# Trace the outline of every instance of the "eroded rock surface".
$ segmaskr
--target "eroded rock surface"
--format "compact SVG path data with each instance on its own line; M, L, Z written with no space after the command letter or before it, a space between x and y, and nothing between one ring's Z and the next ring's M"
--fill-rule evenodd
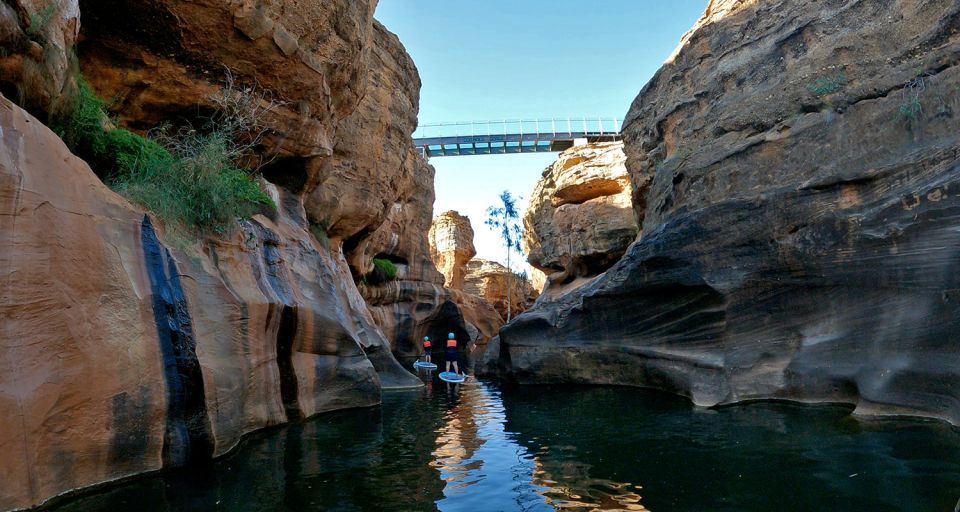
M631 181L626 169L622 142L588 144L574 147L562 153L554 164L545 170L534 190L524 216L524 250L531 265L548 275L550 284L559 287L581 278L593 277L603 272L619 259L639 233L633 210Z
M643 222L643 236L603 277L555 301L545 301L501 331L499 368L520 382L594 382L656 387L688 396L703 405L770 397L855 403L860 413L929 415L960 424L960 393L955 386L960 350L952 341L960 330L957 221L960 210L960 164L956 117L960 102L960 2L903 2L842 1L810 7L808 3L715 1L675 54L641 92L631 108L625 131L627 162L636 191L635 206Z
M265 146L295 159L280 173L289 180L288 189L311 181L327 162L309 157L329 157L333 151L339 122L352 113L364 94L370 69L366 64L373 45L375 0L293 3L283 0L256 2L251 0L182 2L166 0L81 0L84 42L79 48L83 72L95 89L107 98L116 98L112 112L123 125L145 131L166 122L197 119L210 112L209 92L218 88L227 68L242 84L257 84L281 103L268 120L271 131Z
M438 269L444 276L444 286L450 289L462 290L464 285L465 269L466 264L476 255L476 250L473 244L474 231L468 217L461 215L455 211L448 211L440 214L434 219L429 232L430 249L431 257Z
M13 0L0 3L0 81L0 93L16 100L19 105L43 119L47 119L48 115L60 113L70 102L76 87L73 72L76 66L73 52L80 30L79 8L77 0L42 1Z
M374 21L373 45L367 59L369 68L367 89L355 111L341 123L331 163L317 173L317 186L305 195L305 208L310 222L323 227L334 245L341 244L350 268L376 323L386 336L394 354L406 362L420 353L420 341L426 335L443 336L452 331L467 340L463 317L443 283L443 278L431 260L427 235L431 225L434 199L433 183L435 171L414 149L411 136L416 126L420 81L416 68L397 37ZM397 268L396 279L383 283L366 283L363 278L372 271L374 258L390 260Z
M0 380L0 414L20 419L0 427L0 450L18 456L5 458L0 486L0 509L26 507L71 489L225 453L250 431L323 411L378 403L381 384L412 385L415 379L398 366L337 256L319 247L301 222L281 214L273 220L257 215L232 237L185 253L168 249L149 218L112 192L45 127L5 99L0 101L0 122L4 145L0 169L1 238L3 358ZM289 193L275 188L276 196Z
M225 453L251 431L333 409L378 404L382 388L420 387L422 382L399 365L392 352L407 327L443 318L429 328L467 327L430 259L426 236L431 216L433 170L414 153L409 137L415 126L419 81L415 68L396 38L371 18L375 2L331 2L306 6L285 2L133 2L109 0L84 2L84 41L79 50L81 65L97 93L111 100L118 124L142 131L166 122L199 121L210 112L209 96L221 87L227 65L240 85L256 83L280 105L265 118L270 130L260 154L276 160L263 170L278 210L241 223L235 234L178 249L165 242L163 226L107 189L87 165L72 156L53 133L5 99L0 102L0 240L1 311L0 414L21 419L0 425L0 449L15 455L0 464L0 510L32 506L69 490ZM362 295L355 282L377 256L397 262L400 279L370 295ZM352 209L329 209L321 190L341 190L340 199L362 198L367 202ZM57 109L37 90L37 110L49 115ZM360 187L368 179L384 179L371 190ZM5 72L2 76L27 83L29 79ZM319 237L317 227L330 229L330 237ZM55 12L66 16L68 1Z
M367 58L369 70L366 93L354 112L341 123L332 159L317 175L317 186L309 190L305 200L307 212L311 220L324 226L332 239L344 240L348 257L357 272L368 271L379 247L361 247L365 245L380 246L367 240L369 234L389 222L387 218L420 199L413 194L428 192L430 197L421 198L427 205L427 209L416 213L426 220L417 219L424 227L423 232L417 234L418 244L423 242L432 217L432 188L433 170L426 165L413 148L411 136L416 126L419 101L420 80L415 66L396 36L375 22L372 50ZM425 252L419 256L429 260L429 254ZM428 178L426 185L418 182Z

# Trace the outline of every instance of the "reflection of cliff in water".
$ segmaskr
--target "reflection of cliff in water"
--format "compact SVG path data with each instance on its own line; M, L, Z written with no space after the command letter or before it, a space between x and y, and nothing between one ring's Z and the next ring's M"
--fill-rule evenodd
M435 386L435 393L444 393L445 413L438 432L432 465L440 470L441 477L446 483L443 493L445 498L436 504L443 511L473 510L493 510L546 511L553 510L542 497L540 487L532 482L534 466L533 457L526 449L515 442L512 434L505 429L506 415L498 388L469 379L465 384L447 386L443 384Z
M477 416L487 411L489 398L487 389L477 386L465 386L462 390L460 384L440 383L437 388L446 394L448 408L443 417L443 423L437 433L436 446L432 454L434 458L430 465L440 470L442 479L447 482L447 490L462 489L470 486L472 482L469 478L473 472L481 468L483 461L478 459L474 460L473 456L477 450L486 440L481 438L478 434Z
M861 421L850 416L847 407L762 403L711 410L696 408L679 398L636 389L520 387L503 393L507 431L515 433L515 440L535 456L534 482L547 490L541 493L557 508L565 510L642 510L641 504L653 511L790 510L800 511L830 509L851 512L951 510L960 494L960 433L943 424L926 422Z
M134 508L139 512L175 512L201 510L255 511L266 510L329 510L349 504L365 504L371 510L436 510L435 502L443 496L444 483L430 463L440 411L424 407L418 396L385 394L382 407L332 413L303 423L291 425L249 438L236 453L212 464L159 474L66 504L58 512L77 512L127 510Z

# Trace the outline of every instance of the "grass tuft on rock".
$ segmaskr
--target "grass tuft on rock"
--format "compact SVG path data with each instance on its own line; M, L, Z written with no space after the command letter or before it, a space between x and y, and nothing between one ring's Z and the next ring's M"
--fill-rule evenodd
M189 127L173 132L167 127L156 130L148 138L125 129L112 128L105 111L107 106L82 77L78 77L78 88L69 113L54 123L54 128L74 153L88 161L111 188L154 213L172 229L207 235L224 235L234 226L235 220L249 218L264 205L275 208L273 201L264 191L253 175L236 164L251 147L236 142L238 125L227 115L216 116L223 124L212 123L201 131Z
M376 285L388 282L396 279L398 270L395 264L388 259L380 258L375 258L372 260L374 267L373 271L364 276L363 281L370 285Z
M139 153L122 153L122 171L111 181L111 186L126 197L150 210L166 221L194 228L205 234L223 235L227 233L237 218L246 219L255 214L261 205L275 206L271 199L248 173L235 165L229 142L220 133L200 135L189 135L179 141L171 151L161 146L141 145Z

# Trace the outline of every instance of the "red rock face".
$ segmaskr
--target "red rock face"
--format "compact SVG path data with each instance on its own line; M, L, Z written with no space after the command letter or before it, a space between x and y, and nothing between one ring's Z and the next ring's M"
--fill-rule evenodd
M712 1L707 13L633 103L624 132L628 168L637 191L635 208L643 222L643 235L604 276L570 294L538 305L501 331L500 367L519 382L609 382L654 387L686 395L703 406L765 397L852 403L863 414L913 414L960 422L957 380L960 352L953 341L960 330L956 272L960 174L956 117L960 79L960 1L829 2L812 9L806 2Z
M85 74L99 94L112 99L120 124L142 130L204 113L227 65L241 83L257 83L284 104L268 119L271 131L262 151L281 155L265 173L279 211L249 219L232 235L175 250L165 241L163 226L107 189L49 130L8 101L0 102L0 241L0 333L0 414L19 420L0 424L0 451L18 455L0 461L0 509L27 507L76 488L225 453L253 430L334 409L378 404L381 388L419 387L421 382L401 367L390 352L431 329L445 329L463 320L429 258L425 236L431 219L433 170L413 153L409 138L415 124L419 77L396 38L372 20L373 2L330 2L294 8L281 2L104 2L82 2L86 26L80 56ZM363 296L354 283L355 273L367 268L376 256L390 256L401 268L400 280ZM310 221L333 221L315 212L334 213L330 248L310 233ZM347 210L323 201L331 190L364 200ZM37 111L52 112L50 97L37 94ZM365 157L362 148L379 140L383 152ZM28 77L7 73L2 78L28 83ZM73 40L59 48L64 63Z
M75 63L70 50L76 43L80 28L79 10L77 0L66 0L48 3L23 0L13 0L0 5L0 88L0 92L17 101L19 105L43 119L62 110L69 100L76 86L72 73Z
M0 125L4 150L0 155L0 300L0 413L6 420L0 423L0 450L7 454L0 465L0 509L26 507L70 489L161 467L166 409L166 396L157 333L149 300L151 291L140 242L141 215L103 185L84 163L72 156L55 135L6 99L0 100Z
M374 0L302 3L204 0L199 2L103 0L85 0L79 3L83 13L85 41L80 50L83 71L100 94L119 99L114 109L124 124L148 130L179 115L191 116L203 110L210 86L222 79L226 67L243 83L256 83L286 105L277 110L268 147L296 157L329 156L332 152L338 123L355 109L366 87L367 57L372 45Z
M19 420L0 426L0 450L21 455L4 459L0 484L0 509L28 506L68 490L227 452L247 432L327 410L377 404L381 386L415 385L419 382L397 365L345 269L346 262L319 246L302 224L280 212L273 220L258 215L231 238L181 252L168 250L141 213L110 191L41 124L4 99L0 107L0 122L5 148L0 173L3 291L0 302L3 337L0 414Z

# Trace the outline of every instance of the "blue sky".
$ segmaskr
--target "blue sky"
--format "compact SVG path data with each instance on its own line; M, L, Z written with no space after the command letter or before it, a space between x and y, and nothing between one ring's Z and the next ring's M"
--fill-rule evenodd
M623 118L635 96L665 60L706 7L707 0L600 0L593 2L565 0L381 0L375 16L401 39L418 67L422 82L420 124L503 119L524 119L578 116ZM506 257L497 237L483 225L484 212L504 189L527 199L544 169L556 159L556 153L475 156L432 158L431 163L437 169L435 214L452 208L471 218L479 257L501 261Z

